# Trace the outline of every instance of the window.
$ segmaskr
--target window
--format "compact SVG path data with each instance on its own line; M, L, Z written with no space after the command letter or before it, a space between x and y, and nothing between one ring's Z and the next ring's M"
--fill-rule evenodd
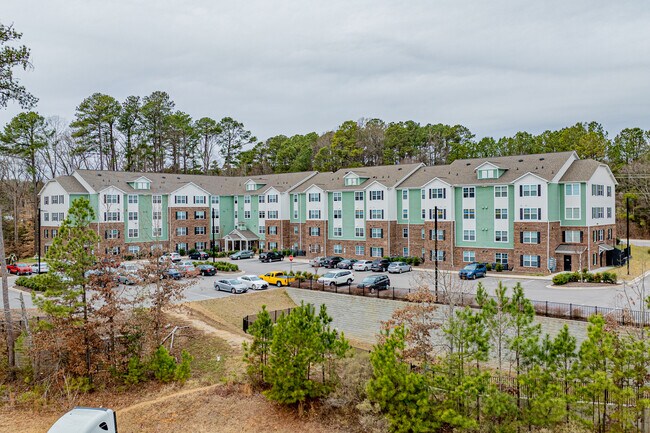
M407 228L403 228L403 238L408 238L409 236L409 229Z
M333 248L334 255L335 254L342 254L343 250L342 245L338 244L335 244Z
M408 200L408 190L404 189L403 191L402 189L402 199L404 200Z
M237 221L238 217L238 212L236 209L234 212L234 217Z
M570 230L564 232L563 241L563 242L570 243L578 243L582 242L582 232L578 230Z
M355 185L359 185L360 183L360 178L356 177L351 177L349 178L345 178L344 183L347 186Z
M384 198L384 194L383 190L378 190L380 191L370 191L370 195L369 199L370 201L374 201L383 200Z
M162 202L162 196L160 195L153 195L152 198L152 203L155 204L161 204Z
M607 186L606 190L607 192L607 197L611 197L612 195L612 188L611 186Z
M609 240L613 239L613 228L612 230L611 228L607 230L607 239Z
M278 201L278 195L276 194L271 194L267 195L267 202L270 203L277 203Z
M310 236L320 236L320 228L318 227L310 227L309 230Z
M180 250L186 251L187 249L187 243L177 243L176 246L176 251L182 251Z
M268 211L268 219L278 219L278 211ZM320 216L320 210L319 212L319 218Z
M443 250L430 250L430 260L433 261L445 261L445 251Z
M494 189L494 194L495 198L503 198L508 197L508 186L495 186Z
M355 201L363 201L364 199L364 192L362 191L357 191L354 193Z
M371 228L371 238L383 238L383 229L381 228Z
M52 222L56 222L63 221L62 218L60 221L59 217L59 213L55 212L54 212L50 215L52 215Z
M355 230L355 237L364 237L365 235L365 228L361 227L356 227Z
M333 236L336 237L341 237L342 235L342 228L340 227L334 227L333 230Z
M463 251L463 262L470 263L475 262L475 252L473 251Z
M251 217L251 211L249 210L245 210L244 213L244 219L250 219Z
M495 219L500 219L507 220L508 218L508 209L506 208L502 208L504 209L495 209Z
M269 242L269 249L272 250L276 250L277 248L277 242Z
M492 178L496 177L496 170L492 169L485 169L479 171L479 178L481 179L485 179Z
M58 230L56 229L52 229L51 232L52 238L55 238L58 234Z
M138 204L138 195L134 195L130 194L129 196L128 194L128 203L131 204Z
M46 205L50 204L49 203L49 198L48 196L44 196L43 198L44 200L43 204Z
M463 240L466 241L475 241L476 239L475 230L463 230Z
M463 187L463 197L466 198L474 198L475 196L475 188L473 187Z
M211 196L211 204L219 204L219 196Z
M369 219L373 220L382 219L384 218L384 211L381 209L371 209L369 215Z
M264 211L259 211L258 214L259 219L265 219L266 215L266 212Z
M272 226L268 227L268 234L271 235L277 235L277 226Z
M160 211L153 211L152 214L152 220L162 220L162 212Z
M197 227L194 227L194 234L197 235L204 235L208 232L207 231L205 226L201 226Z
M364 211L362 210L355 210L355 219L363 219L364 217Z
M297 209L294 209L293 214L293 219L298 219L299 216L298 211Z
M537 184L537 185L532 184L534 185L520 185L520 197L524 197L541 196L541 185Z
M321 211L319 210L309 210L309 214L308 215L309 219L320 219L321 217ZM270 212L269 213L270 215Z
M540 256L536 255L523 255L521 261L521 265L524 267L535 267L539 268L540 266Z
M421 215L422 219L425 219L426 217L426 209L421 209Z
M177 227L176 230L176 236L186 236L188 233L188 228L186 227Z
M565 208L565 219L570 220L576 220L580 219L580 208L578 207L569 207Z
M425 239L425 230L423 227L421 230L421 239Z
M298 226L294 226L293 229L294 234L297 235L299 234L299 228Z
M402 218L404 219L408 219L409 217L409 215L408 208L404 208L402 211Z
M206 196L200 195L202 196L194 196L193 198L194 204L205 204L207 203L207 199Z
M539 244L540 242L540 232L532 231L525 231L521 232L521 243L528 244Z
M361 245L356 245L355 248L355 255L360 256L364 256L365 254L365 246Z
M219 234L220 232L220 227L217 225L213 226L212 227L212 233L215 234Z
M63 201L63 196L59 195L55 195L53 196L52 197L52 201L51 199L52 204L64 204ZM106 204L106 201L105 202Z
M404 257L408 257L409 255L409 248L407 247L403 247L403 248L402 256Z
M605 233L604 229L600 229L598 230L594 230L593 233L593 240L594 242L603 241L605 236Z
M541 208L521 208L520 211L520 219L525 220L540 220L541 218Z
M602 185L592 184L592 196L604 196L604 185Z
M139 230L137 229L128 229L128 237L131 238L138 238L139 236Z
M187 204L188 202L188 197L186 196L175 196L175 204Z
M508 264L508 253L495 253L495 263L507 266Z
M160 227L154 227L152 231L152 237L161 237L162 235L162 228Z
M565 184L565 196L579 196L580 194L580 184L578 183L572 183L570 184Z
M495 242L508 242L508 231L501 231L497 230L496 232L495 230Z
M445 230L439 229L437 232L437 240L441 241L444 240L445 240ZM436 231L434 230L429 230L429 239L431 240L435 240L436 238Z
M187 212L185 211L176 211L175 216L176 216L176 220L187 220L188 218Z
M429 189L429 198L432 199L442 199L446 198L446 189L444 188L433 188Z
M446 219L446 209L442 208L438 208L438 219ZM429 218L430 220L434 220L435 218L435 208L431 209L429 209Z
M119 230L115 229L110 229L105 231L105 239L118 239L119 237Z
M195 211L194 214L194 218L197 220L205 220L206 218L206 212L204 211Z
M607 207L607 218L612 218L612 209L611 207Z
M138 221L138 212L128 212L128 220L131 221Z
M265 196L261 195L262 196L258 196L258 203L265 203Z
M422 189L421 192L421 199L424 200L426 198L426 194L424 189Z
M134 255L138 255L140 251L140 247L136 245L132 245L128 247L128 250L129 254Z
M342 193L340 192L334 192L333 195L333 202L341 202L342 200Z
M265 234L266 232L265 227L264 225L260 225L258 228L258 234Z
M120 220L120 212L104 212L104 221L107 222L119 222Z
M337 209L333 210L333 218L336 219L341 219L342 217L342 210L340 209Z
M251 202L251 197L250 195L246 195L245 197L244 195L244 203L246 204L250 204Z
M374 257L383 257L383 248L377 247L371 247L371 256Z
M201 251L205 250L206 244L205 242L196 242L195 245L195 249Z
M604 218L604 207L592 207L592 217L593 219L597 219Z
M120 204L119 195L110 195L108 194L104 196L104 203L107 204ZM55 202L55 198L58 196L53 196L52 199L52 204L58 204L56 203Z
M47 222L49 221L49 213L45 212L43 214L44 221Z
M293 201L294 203L298 203L298 194L293 194Z
M475 219L475 209L463 209L463 219Z
M246 191L254 191L256 188L256 184L251 182L246 184Z

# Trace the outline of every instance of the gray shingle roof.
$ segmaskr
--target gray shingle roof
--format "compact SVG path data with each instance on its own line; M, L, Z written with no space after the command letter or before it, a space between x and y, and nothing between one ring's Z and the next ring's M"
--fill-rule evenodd
M346 168L333 172L320 173L305 182L302 187L295 189L299 192L305 192L311 185L315 185L326 191L355 190L364 189L372 183L376 181L387 187L396 187L402 180L423 164L405 164L399 165L364 167ZM361 185L344 186L344 178L350 171L363 178L369 179Z
M582 160L574 161L568 169L564 174L560 180L560 182L585 182L589 180L593 175L596 170L601 164L597 161L589 159L590 160Z
M56 178L56 180L67 193L72 194L87 194L89 193L86 189L75 177L71 176L61 176Z

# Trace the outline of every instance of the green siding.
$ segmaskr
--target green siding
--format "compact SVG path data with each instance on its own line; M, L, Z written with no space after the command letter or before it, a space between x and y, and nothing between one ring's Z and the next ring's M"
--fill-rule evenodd
M73 202L77 199L82 197L88 199L90 203L90 205L93 209L95 213L95 217L91 222L98 222L99 218L99 208L98 204L99 199L97 194L90 195L86 194L70 194L69 197L68 209L70 208Z
M251 219L247 221L247 225L252 232L259 236L261 240L265 240L265 234L259 234L259 227L260 223L259 218L259 196L255 195L257 196L252 196L251 201Z
M564 217L566 216L565 209L566 205L564 184L559 184L558 187L560 199L559 202L559 218L561 226L572 226L577 227L582 226L586 226L586 216L587 212L586 205L586 183L580 183L580 198L581 218L578 220L568 220Z
M302 193L299 193L298 204L294 203L292 194L290 197L291 202L290 205L290 221L293 223L306 223L306 194ZM297 205L299 206L298 219L294 218L294 211Z
M403 207L402 190L397 190L397 222L400 224L423 224L424 222L421 216L421 189L409 189L408 201L409 211L408 209L409 216L408 220L403 218L402 215Z
M560 217L560 207L561 197L563 197L563 192L561 192L561 187L557 184L547 184L547 197L548 221L559 221Z
M220 233L222 237L231 232L234 228L234 196L220 196L220 202L219 206L220 210L219 215Z

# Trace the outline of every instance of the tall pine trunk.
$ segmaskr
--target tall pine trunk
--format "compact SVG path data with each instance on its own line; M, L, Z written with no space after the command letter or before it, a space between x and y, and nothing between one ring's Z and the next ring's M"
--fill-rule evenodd
M4 245L4 239L2 223L3 219L2 210L0 207L0 274L2 282L2 292L4 312L7 335L8 361L10 373L10 377L13 377L15 364L14 339L12 317L9 302L9 291L6 261L6 257Z

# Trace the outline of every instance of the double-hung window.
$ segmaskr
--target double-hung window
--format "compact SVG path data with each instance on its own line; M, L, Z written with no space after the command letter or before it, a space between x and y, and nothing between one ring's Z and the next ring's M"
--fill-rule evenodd
M372 201L376 201L385 199L384 198L384 192L383 190L380 190L376 191L370 191L370 196L369 200Z
M463 187L463 198L474 198L475 196L475 187Z

